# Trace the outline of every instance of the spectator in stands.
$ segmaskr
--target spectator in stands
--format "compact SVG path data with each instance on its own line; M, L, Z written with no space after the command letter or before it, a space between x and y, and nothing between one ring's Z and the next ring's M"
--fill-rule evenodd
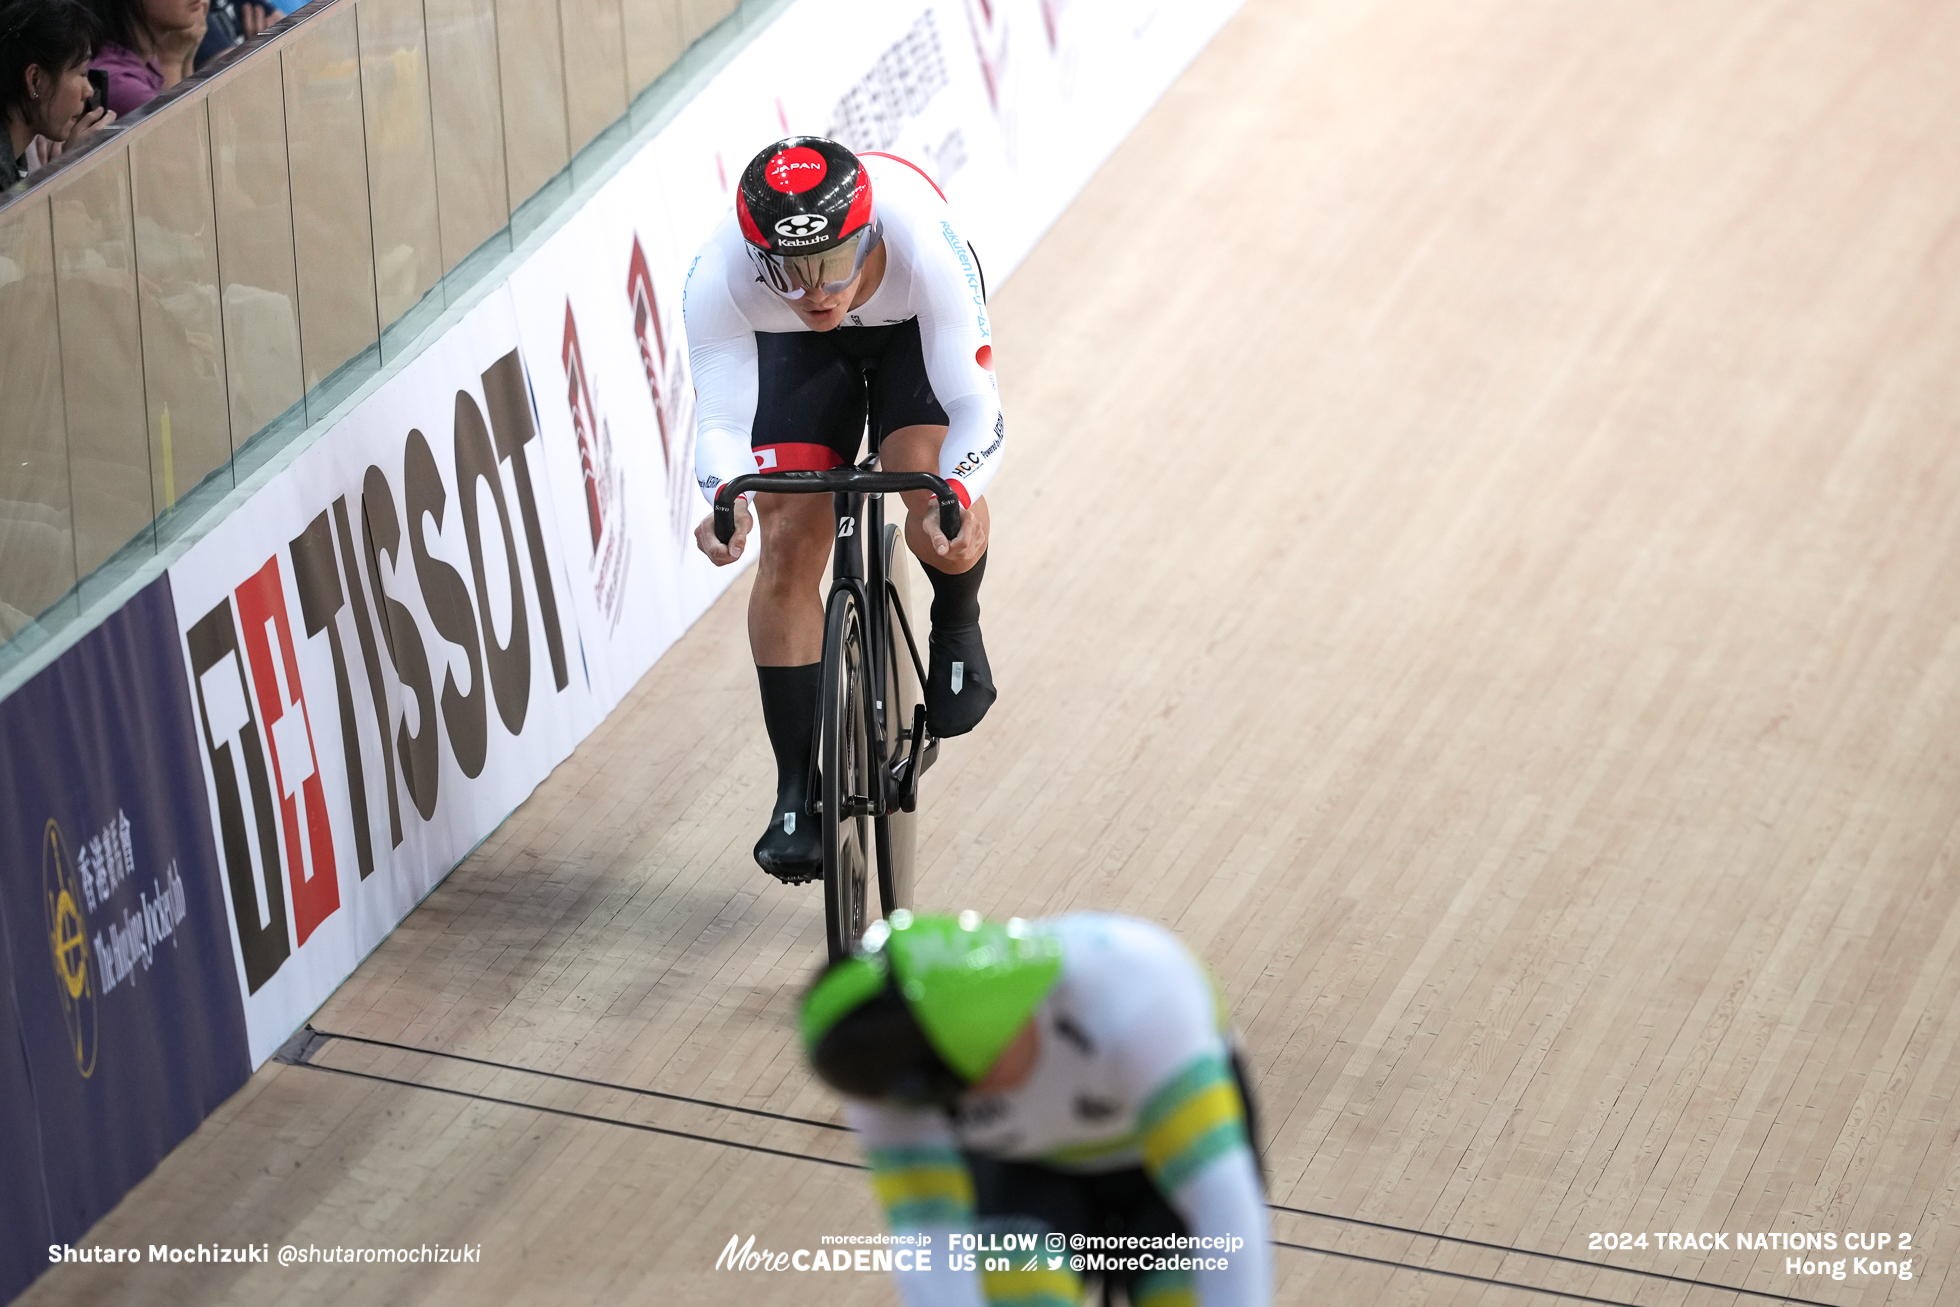
M206 36L195 54L194 65L198 70L227 51L251 39L286 16L282 11L259 0L211 0Z
M66 144L114 120L113 111L88 105L93 90L87 70L101 34L94 16L77 0L7 0L0 4L0 121L5 127L5 149L0 151L0 189L8 188L28 172L58 156Z
M209 0L91 0L105 36L92 66L109 76L108 106L117 113L125 116L189 75L196 50L205 36Z

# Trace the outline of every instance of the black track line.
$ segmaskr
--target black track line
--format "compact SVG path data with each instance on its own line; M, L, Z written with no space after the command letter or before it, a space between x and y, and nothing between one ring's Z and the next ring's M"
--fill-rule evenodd
M1268 1203L1272 1211L1480 1248L1505 1254L1561 1262L1596 1270L1657 1280L1688 1287L1810 1307L1839 1307L1830 1303L1488 1242L1340 1215ZM420 1089L599 1124L606 1124L844 1169L869 1170L859 1164L588 1113L578 1112L312 1062L310 1049L295 1065L378 1082ZM374 1038L307 1028L322 1040L342 1040L631 1094L848 1133L850 1128L835 1123L548 1071ZM1430 1274L1611 1307L1638 1307L1621 1301L1274 1239L1273 1246L1426 1274Z
M831 1122L739 1106L688 1096L558 1073L372 1038L319 1030L314 1030L322 1039L345 1040L482 1066L642 1096L690 1104L846 1133L850 1132L848 1127ZM303 1065L319 1065L308 1060Z
M672 1137L713 1144L795 1160L814 1162L842 1169L869 1170L864 1165L814 1155L750 1144L615 1118L551 1107L467 1091L308 1062L292 1064L340 1075L423 1090L593 1123L612 1125Z

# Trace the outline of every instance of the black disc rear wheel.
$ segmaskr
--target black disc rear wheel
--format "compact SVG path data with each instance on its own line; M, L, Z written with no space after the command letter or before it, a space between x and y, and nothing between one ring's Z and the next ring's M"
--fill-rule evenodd
M828 951L833 961L849 956L857 946L874 911L869 902L870 807L873 793L872 750L868 735L868 664L862 615L857 595L846 589L834 591L826 620L821 697L820 793L824 842L824 876Z

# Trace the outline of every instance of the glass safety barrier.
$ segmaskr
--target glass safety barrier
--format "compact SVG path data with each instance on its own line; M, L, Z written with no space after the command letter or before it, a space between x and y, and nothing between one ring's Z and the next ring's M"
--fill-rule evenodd
M781 3L727 0L316 0L0 198L0 673L61 633L267 459L404 351L618 146L669 105L684 52L738 40Z

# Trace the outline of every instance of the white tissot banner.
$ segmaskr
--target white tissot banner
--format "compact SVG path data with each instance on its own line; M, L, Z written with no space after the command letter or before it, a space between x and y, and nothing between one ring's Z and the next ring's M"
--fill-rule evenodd
M910 159L948 193L996 288L1240 0L798 0L750 43L486 299L191 549L169 570L219 846L253 1063L263 1062L442 877L536 787L733 579L693 550L691 529L706 512L692 479L694 397L679 306L693 252L727 211L746 160L778 136L810 132Z
M597 719L580 661L559 531L506 293L496 292L186 553L169 571L222 865L252 1060L261 1063L462 856L524 799Z

